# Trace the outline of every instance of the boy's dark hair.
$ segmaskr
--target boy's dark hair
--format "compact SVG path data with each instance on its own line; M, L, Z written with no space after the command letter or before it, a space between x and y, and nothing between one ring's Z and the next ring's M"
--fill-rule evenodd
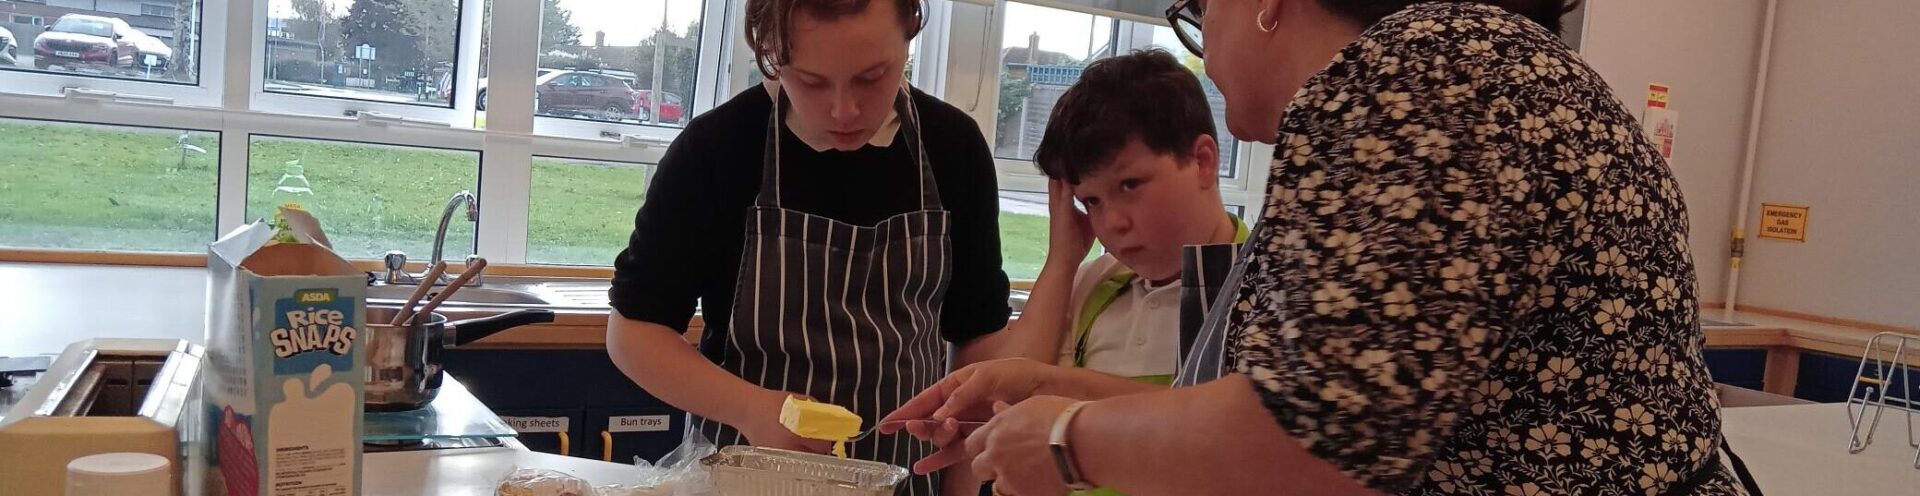
M791 54L791 34L796 13L802 13L817 20L825 22L864 12L874 0L748 0L745 12L744 26L749 45L756 55L755 61L762 74L770 79L777 79L777 67L788 64ZM922 0L879 0L893 3L901 27L905 35L905 41L911 41L924 27Z
M1107 166L1129 141L1136 138L1154 153L1171 154L1183 160L1189 158L1194 141L1201 136L1217 136L1214 118L1200 80L1168 51L1153 49L1099 60L1086 67L1077 82L1058 99L1034 158L1043 175L1077 184L1085 176Z

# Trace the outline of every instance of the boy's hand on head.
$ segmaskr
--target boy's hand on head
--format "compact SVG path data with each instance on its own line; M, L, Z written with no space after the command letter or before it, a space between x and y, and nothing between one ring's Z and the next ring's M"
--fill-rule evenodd
M1094 239L1090 218L1078 208L1070 185L1065 180L1056 178L1049 181L1049 198L1050 222L1048 264L1067 264L1069 269L1077 269L1091 249Z

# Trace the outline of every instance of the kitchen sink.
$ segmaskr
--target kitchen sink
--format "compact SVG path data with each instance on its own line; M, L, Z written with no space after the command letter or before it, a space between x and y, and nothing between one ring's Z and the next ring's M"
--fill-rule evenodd
M605 280L500 276L487 276L482 286L461 288L444 304L452 306L475 306L535 308L607 309L609 305L606 295L608 284ZM397 305L403 303L415 289L414 285L380 285L369 286L367 297L372 304ZM444 288L435 288L425 300Z
M543 305L549 302L532 292L482 287L461 288L447 303ZM417 287L409 285L380 285L369 287L367 297L373 300L396 300L404 302ZM421 300L428 300L444 288L436 288Z

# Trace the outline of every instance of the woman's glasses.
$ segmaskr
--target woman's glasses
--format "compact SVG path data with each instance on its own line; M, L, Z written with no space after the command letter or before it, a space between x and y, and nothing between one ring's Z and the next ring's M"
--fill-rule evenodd
M1202 10L1199 0L1177 0L1166 11L1166 17L1171 27L1179 40L1189 51L1197 57L1204 58L1201 40L1201 24Z

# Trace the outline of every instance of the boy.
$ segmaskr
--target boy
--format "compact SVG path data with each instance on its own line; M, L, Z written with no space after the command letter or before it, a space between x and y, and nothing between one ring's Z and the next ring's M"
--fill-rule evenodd
M1152 50L1097 61L1086 68L1078 82L1058 100L1034 160L1050 181L1051 223L1049 255L1022 317L1003 336L1012 355L1160 384L1170 384L1179 359L1180 289L1182 246L1240 242L1246 235L1245 227L1225 210L1218 188L1219 147L1214 119L1199 79L1167 52ZM1107 253L1081 266L1092 242L1096 238ZM1076 198L1086 211L1073 207Z

